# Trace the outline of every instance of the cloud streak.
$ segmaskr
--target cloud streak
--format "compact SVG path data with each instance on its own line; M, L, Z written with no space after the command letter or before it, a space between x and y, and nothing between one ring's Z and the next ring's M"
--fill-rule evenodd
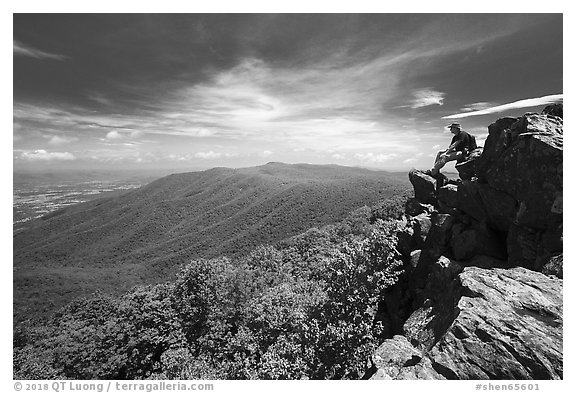
M555 95L551 95L535 98L525 99L506 104L496 106L480 110L455 114L442 117L444 119L456 119L497 113L501 113L507 111L517 109L533 107L562 102L563 100L563 94L557 94Z
M421 89L413 92L414 99L412 101L410 107L414 109L432 105L438 105L442 107L445 93L426 88L427 89Z
M32 57L38 59L49 59L63 61L68 59L69 57L64 55L51 53L34 48L30 46L24 44L14 39L13 44L13 55Z

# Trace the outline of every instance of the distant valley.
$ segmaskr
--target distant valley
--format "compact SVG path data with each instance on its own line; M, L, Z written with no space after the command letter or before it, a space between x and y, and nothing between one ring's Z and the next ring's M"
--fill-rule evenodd
M13 174L13 219L14 231L26 229L26 222L65 207L107 196L114 196L131 189L137 188L165 175L162 171L118 171L108 172L98 171L76 172L69 171L65 172L29 173L17 172Z
M161 178L146 185L117 195L68 206L27 222L25 226L14 233L14 297L16 320L25 315L38 315L55 309L75 297L86 295L98 290L108 293L120 293L137 284L156 283L172 279L180 266L193 258L244 255L260 244L272 244L313 227L339 221L354 209L406 192L410 187L405 174L336 166L270 164L258 167L237 169L217 168L201 172L175 174Z

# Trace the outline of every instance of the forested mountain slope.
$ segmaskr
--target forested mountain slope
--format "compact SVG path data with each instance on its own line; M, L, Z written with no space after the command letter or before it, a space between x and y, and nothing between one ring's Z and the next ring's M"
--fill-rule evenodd
M50 310L79 295L91 293L96 290L118 293L142 283L154 283L172 279L180 266L193 258L223 255L236 256L245 255L258 244L272 244L313 227L338 221L354 209L404 192L410 187L405 175L338 166L296 165L270 163L264 166L239 169L215 168L207 171L176 174L159 179L141 188L122 195L71 206L30 222L29 227L14 235L14 253L15 313L33 314L38 310Z

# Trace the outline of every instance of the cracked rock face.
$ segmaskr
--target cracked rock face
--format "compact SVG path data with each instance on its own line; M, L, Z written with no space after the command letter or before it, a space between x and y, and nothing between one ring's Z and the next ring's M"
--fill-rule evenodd
M562 280L519 267L511 269L485 269L477 267L466 267L454 281L459 286L455 291L456 299L453 311L453 321L438 341L429 349L415 337L409 341L400 335L385 341L372 358L375 369L372 379L563 379L562 332ZM413 313L430 315L424 329L437 330L434 306L436 295L431 294L431 299ZM395 354L392 362L390 354Z

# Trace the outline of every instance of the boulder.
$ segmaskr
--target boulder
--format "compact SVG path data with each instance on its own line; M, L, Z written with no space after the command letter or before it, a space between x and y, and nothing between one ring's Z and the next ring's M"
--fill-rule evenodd
M451 236L452 226L454 222L454 218L447 214L440 214L436 213L431 216L431 225L429 230L421 253L418 259L418 263L414 270L410 274L409 290L415 299L420 299L418 294L424 289L429 280L429 275L438 259L447 249Z
M412 184L414 188L414 194L416 199L421 202L424 203L435 205L437 204L436 189L437 185L437 181L433 176L428 175L421 171L416 169L412 169L409 173L409 179Z
M438 197L439 201L444 203L447 207L457 207L457 196L458 186L453 184L448 184L438 189Z
M451 326L441 339L427 354L437 370L448 379L563 379L562 318L562 280L551 278L540 273L521 268L488 270L475 267L468 267L460 274L461 296L456 306L457 314Z
M418 379L433 380L444 379L442 375L436 372L431 365L429 360L422 361L422 353L411 345L404 336L397 335L390 339L386 340L376 351L371 358L374 372L369 378L373 380L401 380Z
M508 258L511 265L522 266L539 272L552 256L557 255L563 252L563 241L562 226L553 229L541 230L512 224L507 235L507 248Z
M510 142L509 130L512 125L518 121L518 118L512 117L504 117L506 118L501 118L488 126L489 134L485 142L482 154L476 163L476 171L479 181L483 182L487 182L486 175L487 169L498 162L502 153L508 146Z
M407 215L412 216L416 216L423 213L431 213L436 210L433 205L419 202L416 198L409 198L406 202L405 207L405 211Z
M505 239L485 226L481 225L477 225L472 228L466 229L453 235L451 239L451 246L454 257L458 260L466 260L472 258L477 255L484 255L502 260L507 258L506 244Z
M421 248L424 246L426 238L430 229L432 224L432 220L430 215L423 213L413 218L413 222L414 234L415 245L417 248Z
M454 319L454 298L456 294L454 288L458 288L457 276L463 270L461 265L441 255L436 261L429 266L424 289L419 292L415 302L416 306L415 310L408 318L404 324L404 333L407 338L415 347L424 352L430 349L443 335Z
M507 235L507 247L508 259L511 265L516 266L520 266L535 270L540 270L544 264L538 266L536 261L538 256L539 245L541 241L541 234L539 231L513 224L510 229Z
M547 106L543 109L542 114L546 115L555 116L561 118L563 118L563 104L552 104Z
M396 247L400 254L406 257L410 255L411 251L416 248L416 241L414 235L414 230L412 226L407 226L401 230L397 232L396 237L397 235L397 240Z
M464 161L455 165L455 167L459 173L459 177L463 180L470 180L474 177L477 177L477 172L476 167L478 160L482 154L483 149L484 148L480 147L472 151L471 151Z
M547 251L552 254L557 254L563 251L563 225L558 226L558 227L546 230L542 233L541 240L541 248Z
M431 224L426 237L424 248L426 251L432 254L434 259L441 255L448 245L451 237L451 228L455 221L454 217L448 214L443 214L437 213L431 215Z
M490 132L480 159L479 175L493 188L504 192L518 201L519 207L515 218L518 224L526 227L543 229L560 225L562 215L560 210L562 196L563 130L562 119L552 116L533 114L526 114L506 129L497 128L499 132Z
M504 232L508 231L516 216L517 202L513 197L506 193L492 188L485 184L478 183L477 191L478 191L487 220L490 226L500 231Z
M387 379L392 379L394 378L402 367L418 363L422 358L422 353L416 349L407 341L406 337L400 335L396 335L391 339L385 341L374 353L371 358L373 365L384 374L391 377ZM381 377L376 379L386 379Z
M480 192L481 184L476 181L463 181L458 188L457 193L457 208L478 221L485 222L488 217Z
M562 254L551 257L544 265L542 271L545 274L549 275L553 275L560 278L563 278L563 254Z
M419 249L415 249L417 250L413 250L410 254L410 271L412 271L417 268L421 254L421 250Z
M438 268L445 273L434 276L439 281L428 291L429 299L413 312L405 323L406 341L398 337L385 341L378 351L382 359L377 365L381 375L396 379L412 378L455 379L563 379L563 325L562 280L523 268L503 269L486 269L475 267L458 268L452 261L443 260ZM387 350L398 355L398 361L388 360L383 354Z

